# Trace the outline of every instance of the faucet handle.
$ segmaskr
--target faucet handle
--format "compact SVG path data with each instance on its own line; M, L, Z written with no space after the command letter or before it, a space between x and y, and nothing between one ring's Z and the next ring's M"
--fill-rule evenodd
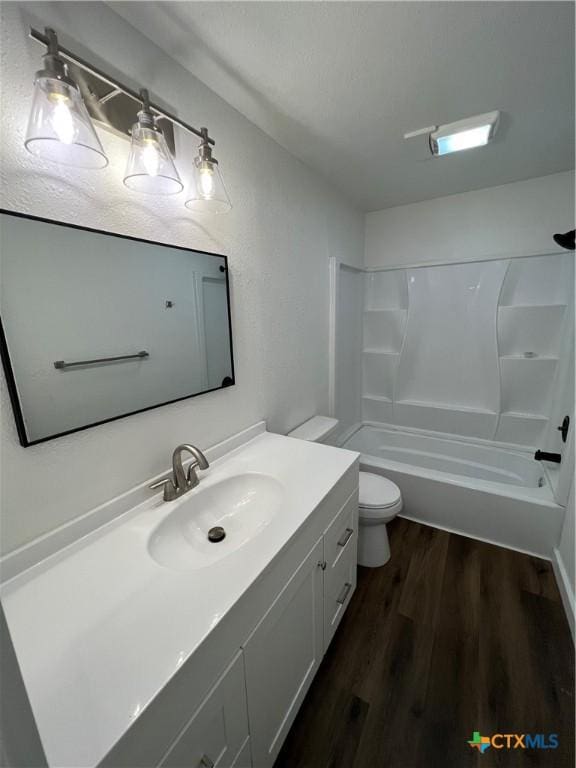
M164 500L169 501L174 499L176 494L176 488L172 479L170 478L164 478L158 481L157 481L149 486L150 489L156 489L164 486Z
M199 479L196 473L196 468L200 468L199 462L195 460L190 463L188 467L186 478L187 482L187 488L192 488L199 484Z
M199 456L195 456L194 460L189 464L187 474L187 488L190 489L195 487L199 484L199 479L196 472L197 469L205 470L209 468L209 463L202 452L198 451Z
M154 489L162 487L168 483L170 483L173 481L169 478L164 478L160 480L155 482L149 486L149 489Z

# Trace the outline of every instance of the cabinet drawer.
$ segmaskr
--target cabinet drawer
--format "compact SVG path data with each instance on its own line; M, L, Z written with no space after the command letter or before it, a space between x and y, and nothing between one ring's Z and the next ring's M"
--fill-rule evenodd
M326 651L349 603L356 586L357 552L357 538L355 532L351 537L334 565L326 568L324 579L324 646Z
M351 549L357 550L357 546L356 542L358 521L358 492L356 491L348 500L342 509L326 531L324 540L325 544L324 556L327 564L327 569L334 567L340 559Z
M242 652L240 651L196 711L183 731L164 757L160 764L161 768L231 768L235 765L239 768L249 768L251 762L245 762L249 758L248 725Z

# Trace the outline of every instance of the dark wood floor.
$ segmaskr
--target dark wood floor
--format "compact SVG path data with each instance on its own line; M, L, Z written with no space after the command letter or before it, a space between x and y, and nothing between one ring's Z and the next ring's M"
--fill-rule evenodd
M574 663L573 644L549 562L399 519L390 525L392 559L381 569L359 568L358 588L279 756L275 768L478 768L544 766L555 768L574 767ZM559 733L558 750L487 750L482 756L467 744L474 730L488 736L497 733Z

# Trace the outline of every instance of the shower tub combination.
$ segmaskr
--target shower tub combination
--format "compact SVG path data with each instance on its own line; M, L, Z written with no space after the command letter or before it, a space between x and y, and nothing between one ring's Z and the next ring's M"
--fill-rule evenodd
M361 453L361 469L382 475L394 481L401 489L403 500L403 517L510 548L549 558L559 539L565 509L556 503L544 466L533 458L533 452L496 443L419 431L367 423L360 426L341 446Z

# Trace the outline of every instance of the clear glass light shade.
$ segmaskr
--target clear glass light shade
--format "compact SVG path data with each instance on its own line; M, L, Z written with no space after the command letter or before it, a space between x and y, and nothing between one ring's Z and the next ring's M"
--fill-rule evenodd
M28 151L37 156L60 164L93 169L103 168L109 163L93 125L79 90L74 84L62 81L55 77L38 75L35 80L33 103L29 119L25 141L25 145Z
M183 185L171 156L164 137L160 130L137 123L133 126L132 133L131 147L124 179L124 184L131 189L142 193L167 195L176 194L182 191Z
M197 156L194 162L194 178L192 194L185 204L187 208L196 212L215 213L226 213L232 206L224 185L218 164L214 161L204 160Z

